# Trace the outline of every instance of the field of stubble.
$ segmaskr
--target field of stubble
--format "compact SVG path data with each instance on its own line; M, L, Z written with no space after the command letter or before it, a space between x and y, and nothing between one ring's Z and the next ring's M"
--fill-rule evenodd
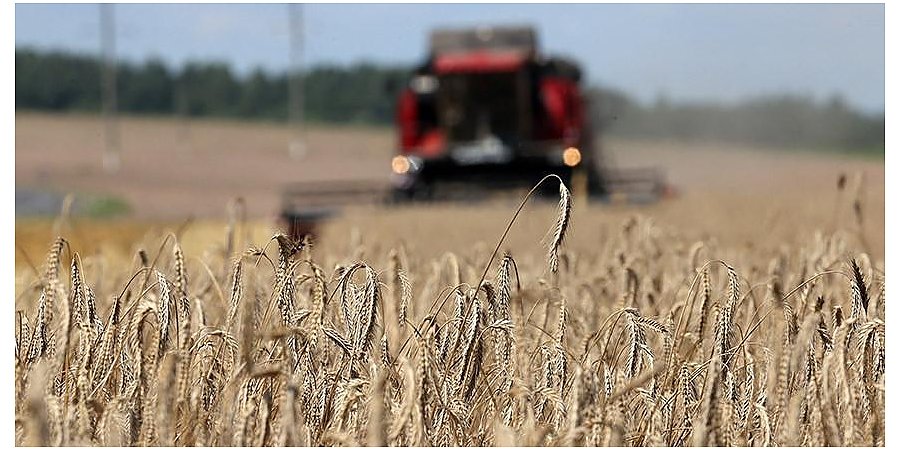
M585 204L563 187L558 204L529 200L501 241L519 202L389 209L356 208L326 225L314 241L294 242L281 235L248 194L203 183L189 199L223 198L214 212L187 223L185 217L139 217L110 223L77 218L53 220L19 219L16 228L16 440L21 445L386 445L390 446L489 445L884 445L884 163L829 157L659 143L611 142L609 148L619 163L636 165L649 159L666 168L682 195L650 207ZM19 153L33 145L17 125L17 182L35 177L32 164L67 190L98 182L86 157L66 156L82 164L80 171ZM167 204L152 188L129 187L124 178L111 190L140 193L150 206ZM245 195L250 218L224 213L228 197ZM223 171L239 185L255 185L268 177L202 168ZM145 181L163 173L183 189L179 173L146 167Z

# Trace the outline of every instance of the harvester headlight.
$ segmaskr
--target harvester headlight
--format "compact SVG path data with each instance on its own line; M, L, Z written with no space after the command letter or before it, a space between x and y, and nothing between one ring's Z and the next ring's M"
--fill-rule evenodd
M402 175L408 173L410 169L411 165L409 160L406 156L398 155L393 158L391 162L391 166L392 170L395 174Z
M563 152L562 156L563 162L566 166L573 167L577 166L581 161L581 154L578 148L572 147L567 147Z

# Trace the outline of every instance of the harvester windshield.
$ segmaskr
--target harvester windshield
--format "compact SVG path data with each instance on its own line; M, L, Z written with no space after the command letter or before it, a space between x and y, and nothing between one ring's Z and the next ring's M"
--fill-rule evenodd
M510 72L468 74L464 73L447 74L440 77L440 87L438 91L438 107L440 123L446 131L448 143L467 142L495 137L510 145L529 136L529 120L520 120L528 114L527 81L520 71Z

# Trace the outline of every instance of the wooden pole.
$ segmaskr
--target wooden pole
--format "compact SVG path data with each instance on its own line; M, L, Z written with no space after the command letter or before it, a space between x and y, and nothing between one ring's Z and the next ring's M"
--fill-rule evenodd
M104 135L104 150L102 160L103 169L108 173L114 173L119 170L121 163L120 134L117 119L117 84L115 34L115 22L114 5L105 3L100 5L100 25L102 52L102 112L105 124Z
M288 93L289 97L288 114L288 120L291 135L289 145L289 154L291 158L299 159L305 156L307 152L303 132L303 85L302 62L303 38L303 27L302 4L288 4L289 32L289 57L290 65L288 75Z

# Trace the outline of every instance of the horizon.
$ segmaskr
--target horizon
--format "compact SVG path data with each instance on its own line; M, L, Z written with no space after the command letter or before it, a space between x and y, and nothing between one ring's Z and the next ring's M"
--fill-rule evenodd
M331 65L346 67L367 62L379 66L411 66L425 57L428 33L432 28L527 22L538 29L542 53L567 55L581 62L589 85L619 90L643 105L665 98L675 103L734 104L758 98L784 95L809 98L818 103L840 96L851 108L870 114L884 114L884 5L562 5L337 5L303 5L304 30L303 69ZM187 62L224 62L238 78L258 68L270 74L284 73L289 67L287 6L279 5L213 4L116 4L116 56L123 62L140 64L155 58L178 71ZM99 8L97 4L16 4L16 49L55 50L94 56L100 55Z

